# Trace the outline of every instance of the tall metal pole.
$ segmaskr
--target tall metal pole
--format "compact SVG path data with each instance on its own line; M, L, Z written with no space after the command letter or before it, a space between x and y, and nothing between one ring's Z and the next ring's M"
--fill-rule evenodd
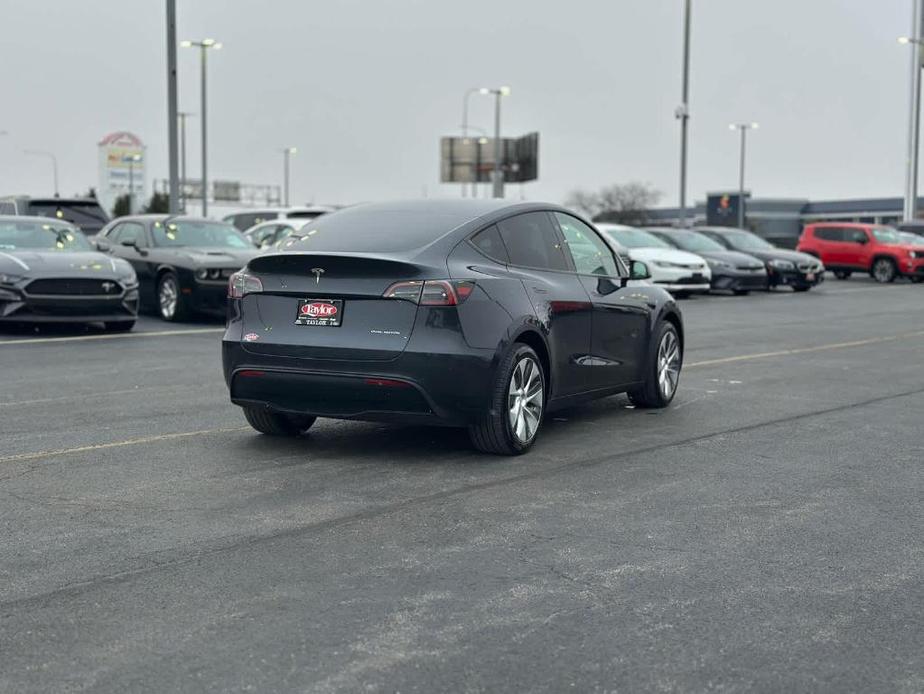
M284 204L287 208L290 204L289 189L289 182L290 178L289 174L290 160L290 148L287 148L283 151L284 155Z
M912 48L910 66L910 90L908 147L906 163L906 187L903 213L904 219L909 220L916 218L917 214L918 167L919 150L921 79L922 47L922 5L921 0L913 0L912 13L912 33L909 42Z
M682 85L682 96L681 103L676 112L676 116L681 122L680 184L679 196L680 218L680 227L686 226L687 210L686 194L687 178L688 123L689 119L689 73L691 0L684 0L684 35Z
M207 52L208 48L205 44L200 46L201 64L201 131L202 167L202 216L206 218L208 209L207 148L207 84L206 80L207 70Z
M745 161L746 139L747 126L739 125L740 135L740 150L739 173L739 191L738 214L738 228L744 228L745 218L744 211L745 197L744 187L745 175Z
M179 191L180 203L179 208L185 215L186 211L186 200L185 189L187 177L186 136L186 119L191 114L184 112L179 112L180 126L180 166L181 166Z
M461 125L463 139L467 139L469 130L468 119L469 100L472 94L476 93L483 94L487 94L491 91L483 86L479 88L471 88L466 90L463 101L462 126ZM472 197L477 197L477 169L473 172L472 191ZM465 197L466 193L466 187L463 183L462 190L462 196Z
M129 189L128 210L128 214L132 215L134 211L134 158L129 158Z
M495 98L494 146L493 190L493 198L504 198L504 185L503 172L501 166L501 145L500 132L501 106L502 90L494 90Z
M178 167L177 154L177 60L176 25L176 0L166 0L167 26L167 69L168 125L169 197L169 210L171 214L177 214L179 209Z

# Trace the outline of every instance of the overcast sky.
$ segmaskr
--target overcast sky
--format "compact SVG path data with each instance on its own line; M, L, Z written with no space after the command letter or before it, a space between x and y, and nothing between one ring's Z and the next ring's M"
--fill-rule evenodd
M211 177L255 183L281 183L281 146L298 146L292 173L292 201L342 203L378 199L459 195L458 187L439 184L439 136L458 133L463 92L469 87L509 84L513 92L504 104L504 135L540 131L540 179L521 188L525 198L561 202L571 190L637 180L649 182L663 193L662 204L677 204L679 128L673 114L680 98L682 0L263 0L178 0L178 38L216 37L225 48L209 57L209 155ZM897 45L896 36L909 33L911 0L694 0L692 24L690 198L737 186L738 141L727 125L734 120L759 120L761 128L749 138L748 185L758 197L808 197L816 199L901 195L907 123L908 46ZM72 194L97 184L97 141L108 132L127 129L139 135L148 146L149 177L167 177L165 3L161 0L0 0L2 85L0 135L0 192L51 193L50 162L22 153L27 148L49 149L58 155L62 194ZM198 54L179 48L180 109L199 112ZM474 96L469 120L473 125L492 128L492 100ZM199 172L198 121L191 121L189 175ZM508 186L508 197L520 197L520 186Z

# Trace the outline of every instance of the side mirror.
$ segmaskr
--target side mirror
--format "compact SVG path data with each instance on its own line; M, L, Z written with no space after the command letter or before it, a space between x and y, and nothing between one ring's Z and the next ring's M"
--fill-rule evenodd
M858 236L855 240L855 242L861 245L866 245L869 241L868 237L864 235L862 236Z
M108 240L102 239L96 239L94 242L97 249L101 252L110 252L112 248Z
M124 246L129 247L133 247L137 249L137 241L134 239L127 239L122 241L121 240L121 245Z
M632 260L630 267L630 279L635 280L646 280L651 278L650 270L644 262L636 260Z

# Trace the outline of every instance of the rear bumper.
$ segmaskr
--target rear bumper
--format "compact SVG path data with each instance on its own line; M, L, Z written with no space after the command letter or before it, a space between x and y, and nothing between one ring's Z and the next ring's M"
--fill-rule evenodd
M494 351L466 348L456 353L413 352L410 347L394 359L386 362L370 362L305 359L256 354L245 351L240 342L225 339L222 344L223 367L232 403L241 406L260 406L276 411L334 418L460 426L471 424L490 407Z

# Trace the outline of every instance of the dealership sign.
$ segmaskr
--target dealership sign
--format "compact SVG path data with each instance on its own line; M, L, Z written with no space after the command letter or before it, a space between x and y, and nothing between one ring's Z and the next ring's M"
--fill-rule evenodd
M146 188L146 156L145 147L140 138L130 132L118 131L106 135L98 144L99 175L98 179L97 196L104 208L111 210L117 197L129 193L130 186L135 203L132 208L138 209L138 203L144 200Z

